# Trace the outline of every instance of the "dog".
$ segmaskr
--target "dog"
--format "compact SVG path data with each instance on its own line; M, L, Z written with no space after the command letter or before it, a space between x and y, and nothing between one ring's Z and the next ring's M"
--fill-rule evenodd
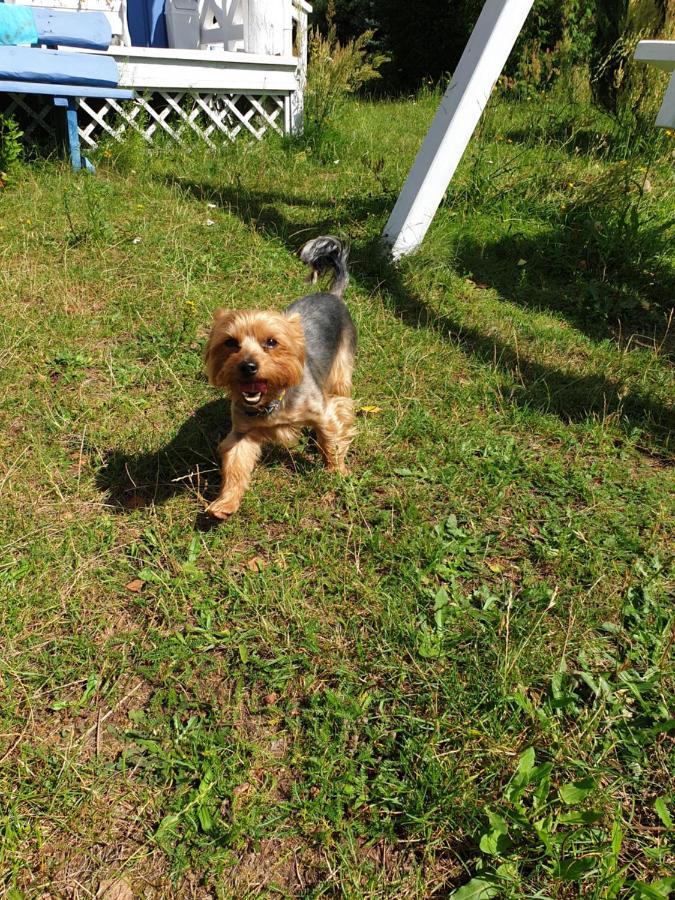
M221 459L222 481L219 495L205 510L210 516L221 520L237 511L265 443L273 443L288 447L296 443L303 428L312 428L327 468L346 475L345 457L355 434L353 403L351 393L357 335L355 326L343 298L349 279L347 264L348 249L334 236L321 236L305 244L299 256L311 269L310 279L314 284L326 271L333 270L329 291L304 295L282 312L265 310L216 310L205 353L205 365L211 386L225 389L231 397L232 430L218 448Z

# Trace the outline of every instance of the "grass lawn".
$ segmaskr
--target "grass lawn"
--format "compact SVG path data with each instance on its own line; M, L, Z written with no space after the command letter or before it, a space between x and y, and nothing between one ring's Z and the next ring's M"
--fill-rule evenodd
M419 254L394 269L379 258L376 241L439 99L431 95L401 103L351 103L321 153L273 139L256 146L147 151L133 142L99 152L96 177L76 177L58 160L26 165L0 195L0 798L0 893L12 898L403 897L468 897L666 897L674 869L673 628L669 552L673 545L673 344L666 320L675 292L673 140L648 127L632 134L590 109L551 98L494 100ZM210 528L201 510L219 485L215 447L228 428L227 402L205 383L201 358L212 311L219 306L281 308L305 290L297 249L309 238L330 231L350 238L352 280L347 297L360 333L355 389L360 424L346 480L323 471L310 438L296 450L268 452L236 517Z

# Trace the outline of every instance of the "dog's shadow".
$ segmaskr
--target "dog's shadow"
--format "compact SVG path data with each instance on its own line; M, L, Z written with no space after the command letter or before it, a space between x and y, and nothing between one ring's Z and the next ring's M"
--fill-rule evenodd
M231 421L229 400L221 398L202 405L183 423L170 441L156 450L134 454L111 450L103 453L103 462L96 472L97 487L105 495L110 508L119 513L160 505L180 493L191 492L200 506L195 526L203 530L211 528L219 523L204 513L205 504L216 496L221 480L219 465L218 444L230 430ZM290 454L282 448L273 447L266 451L262 461L263 465L281 465L301 474L316 465L315 454L303 452ZM311 449L311 445L305 445L304 450Z

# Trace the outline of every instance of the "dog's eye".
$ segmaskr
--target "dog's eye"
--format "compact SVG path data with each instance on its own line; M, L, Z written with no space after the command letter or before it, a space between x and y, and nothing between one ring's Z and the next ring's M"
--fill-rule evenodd
M224 344L228 349L237 350L239 349L239 345L238 341L234 338L230 337L225 340Z
M267 349L272 349L278 346L278 341L273 338L269 337L264 343L264 347Z

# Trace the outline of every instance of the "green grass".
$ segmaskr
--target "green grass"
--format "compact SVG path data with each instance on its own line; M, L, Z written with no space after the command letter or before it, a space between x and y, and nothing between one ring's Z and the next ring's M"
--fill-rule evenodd
M275 141L210 150L144 152L132 144L102 152L96 178L75 177L57 160L24 167L1 195L0 432L0 874L9 897L114 895L126 886L142 897L348 896L445 897L470 881L480 897L664 897L673 867L673 617L671 600L673 371L667 315L674 285L672 141L657 132L631 132L583 106L495 100L418 255L393 268L376 253L379 234L439 98L396 103L352 103L321 149ZM324 472L310 440L292 452L269 451L236 518L210 528L201 510L218 485L215 445L227 429L227 403L205 383L200 358L212 310L220 305L282 307L305 289L296 250L312 235L337 231L352 242L349 303L361 334L354 392L361 416L348 479Z

